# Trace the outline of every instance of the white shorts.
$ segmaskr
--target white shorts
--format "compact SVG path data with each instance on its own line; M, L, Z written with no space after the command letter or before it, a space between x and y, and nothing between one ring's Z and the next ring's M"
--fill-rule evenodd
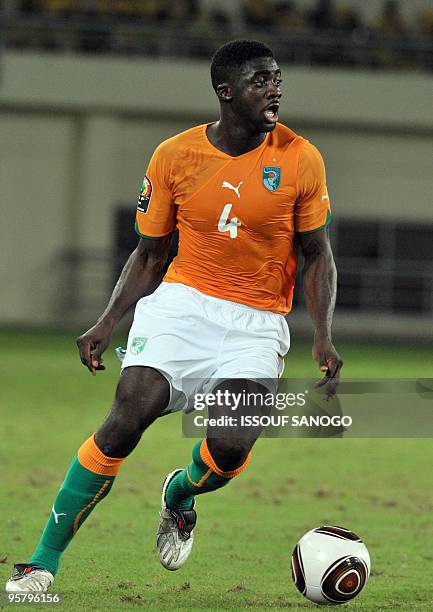
M160 371L170 383L170 402L164 414L182 409L188 411L188 401L197 389L197 380L258 379L272 391L276 392L276 382L284 368L284 357L290 346L289 328L284 316L206 295L199 291L183 284L163 282L154 293L139 300L136 306L134 318L129 334L127 348L121 369L133 366L148 366Z

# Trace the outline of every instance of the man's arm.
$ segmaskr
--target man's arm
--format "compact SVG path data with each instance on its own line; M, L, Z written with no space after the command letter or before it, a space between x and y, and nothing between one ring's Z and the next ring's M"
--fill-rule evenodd
M153 292L160 282L169 252L172 234L161 238L149 239L141 238L137 247L130 256L123 269L106 308L95 325L77 339L77 344L82 362L94 376L97 370L104 370L102 355L109 344L113 329L128 309L137 302L140 298Z
M303 288L308 310L315 326L314 341L312 352L314 358L318 363L321 371L327 372L324 377L317 386L326 385L325 394L325 399L329 400L334 397L339 380L340 371L343 363L332 342L331 329L336 297L336 286L337 274L329 239L327 228L316 232L305 234L297 234L305 261L302 273Z

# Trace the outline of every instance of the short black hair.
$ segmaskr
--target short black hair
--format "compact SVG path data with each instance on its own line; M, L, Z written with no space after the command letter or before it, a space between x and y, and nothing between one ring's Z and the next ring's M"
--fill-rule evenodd
M239 70L244 63L252 59L264 57L275 58L272 51L266 44L252 40L234 40L223 45L216 51L212 59L210 71L213 88L216 90L217 86L229 79L233 70Z

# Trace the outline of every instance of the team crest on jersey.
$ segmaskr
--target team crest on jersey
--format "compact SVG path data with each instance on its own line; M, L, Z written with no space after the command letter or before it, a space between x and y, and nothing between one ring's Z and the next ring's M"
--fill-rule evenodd
M152 194L152 184L149 178L145 175L142 185L137 205L137 210L143 213L147 212L148 208Z
M268 190L272 192L276 190L280 186L281 172L281 167L265 166L263 169L263 184Z

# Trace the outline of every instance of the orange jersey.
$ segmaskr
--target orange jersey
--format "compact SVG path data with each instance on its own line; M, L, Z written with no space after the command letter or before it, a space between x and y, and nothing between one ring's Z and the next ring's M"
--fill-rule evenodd
M285 315L291 310L297 263L296 234L317 231L330 222L330 204L327 190L324 163L318 150L309 142L282 124L277 124L274 130L268 133L260 146L236 158L220 151L211 144L206 133L207 125L197 126L167 140L157 147L148 167L137 209L136 230L142 237L161 237L179 229L179 249L164 278L165 282L179 282L197 289L205 294Z

